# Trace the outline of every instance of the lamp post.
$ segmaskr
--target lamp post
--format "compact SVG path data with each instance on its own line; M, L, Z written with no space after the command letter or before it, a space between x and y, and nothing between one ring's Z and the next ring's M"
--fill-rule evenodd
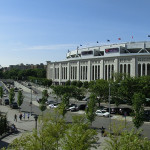
M32 87L30 87L31 91L31 97L30 104L31 108L30 113L32 117Z
M38 115L34 115L35 123L35 128L37 131L37 125Z
M109 121L110 128L109 132L111 135L111 111L110 98L110 91L111 93L110 88L111 88L110 85L111 86L109 82Z

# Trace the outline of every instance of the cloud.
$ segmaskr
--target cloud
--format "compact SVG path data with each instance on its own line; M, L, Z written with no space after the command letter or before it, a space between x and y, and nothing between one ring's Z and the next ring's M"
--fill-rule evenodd
M55 44L51 45L36 45L32 46L22 45L24 44L21 45L17 44L19 45L14 45L16 46L11 49L14 51L39 51L43 50L41 51L46 50L52 50L50 51L59 50L65 50L63 49L69 50L67 49L74 50L77 46L77 44L57 44L53 45Z
M78 45L74 44L57 44L55 45L41 45L28 47L27 50L54 50L67 49L74 48Z

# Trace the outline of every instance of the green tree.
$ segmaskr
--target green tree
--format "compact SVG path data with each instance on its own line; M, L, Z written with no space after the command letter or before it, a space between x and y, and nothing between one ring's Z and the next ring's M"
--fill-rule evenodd
M88 106L86 110L86 116L89 121L91 124L92 126L92 123L95 119L96 113L95 115L96 107L96 101L97 99L95 95L93 94L91 94L90 99L87 105Z
M86 82L83 82L83 87L87 89L89 88L89 84L88 81L84 81Z
M19 109L20 111L20 106L22 105L24 97L22 93L22 91L18 91L18 95L17 104L18 102Z
M119 122L119 124L115 122L112 126L112 130L113 134L109 135L109 139L108 137L104 142L103 147L104 150L149 150L150 148L150 142L147 138L143 138L143 137L139 135L141 135L141 131L134 130L131 126L128 126L128 128L126 131L124 128L123 122Z
M77 82L76 86L80 88L82 87L83 83L81 81L77 81Z
M61 146L60 140L61 140L64 135L67 128L65 127L67 126L64 120L56 110L55 111L54 113L47 114L46 116L39 118L39 126L38 130L33 131L30 135L30 133L26 134L23 134L20 138L16 139L10 144L9 149L14 149L19 150L17 149L30 150L58 150Z
M71 81L69 80L65 82L66 87L67 86L70 86L71 85Z
M94 130L89 128L89 124L86 121L84 116L74 116L73 119L73 123L68 125L68 129L66 131L62 140L62 147L60 147L64 150L88 150L93 147L95 148L98 147L94 144L98 141L97 132Z
M43 111L47 110L46 109L46 101L48 100L49 94L48 96L48 91L47 90L43 90L42 95L42 101L41 99L39 107L42 112L42 117L43 115Z
M144 106L143 105L145 100L145 96L141 93L134 93L132 103L134 104L132 106L134 118L133 119L134 126L138 129L144 122Z
M3 89L4 88L0 87L0 96L2 99L3 95Z
M14 88L11 88L9 94L9 100L10 106L15 100L15 95Z
M106 80L100 79L101 80L96 80L96 82L91 82L90 85L90 91L95 94L98 98L97 101L98 99L99 106L100 108L100 104L102 101L106 101L108 98L108 90L109 92L108 87L108 82Z

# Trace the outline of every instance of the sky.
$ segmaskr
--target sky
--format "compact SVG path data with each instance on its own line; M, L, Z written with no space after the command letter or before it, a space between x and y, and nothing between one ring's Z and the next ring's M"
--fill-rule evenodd
M46 64L46 61L60 61L66 59L66 53L70 50L75 50L80 44L84 47L96 46L106 44L115 43L119 43L135 41L149 41L150 29L150 9L149 11L150 1L148 0L0 0L0 65L3 67L8 67L9 65L26 64L37 64L42 63ZM106 42L110 39L110 43ZM122 40L118 40L119 37Z

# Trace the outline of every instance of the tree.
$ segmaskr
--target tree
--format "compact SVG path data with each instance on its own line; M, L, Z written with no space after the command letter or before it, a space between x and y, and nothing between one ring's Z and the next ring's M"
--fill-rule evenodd
M39 130L35 130L30 134L31 133L25 134L23 134L20 138L16 139L10 144L9 149L15 149L32 150L57 150L61 147L60 142L60 141L64 135L65 132L67 128L66 129L67 125L66 125L64 120L61 116L60 118L60 114L55 110L55 112L54 113L46 114L48 115L41 117L43 118L39 118Z
M85 120L85 117L83 116L74 116L73 119L73 123L68 125L68 129L66 131L62 140L62 150L88 150L93 147L96 148L98 147L94 144L98 141L97 132L95 130L91 129L90 129L88 124Z
M42 101L41 99L39 107L42 112L43 115L43 111L47 110L46 109L46 104L45 104L49 96L48 95L48 91L47 90L43 90L42 95Z
M9 94L9 100L10 106L15 100L15 95L14 88L11 88Z
M132 98L135 92L137 92L141 89L138 88L139 82L139 78L128 77L126 78L120 82L120 88L121 94L121 98L127 100L127 103L131 105L132 105Z
M70 86L71 85L71 81L69 80L65 82L66 87L67 86Z
M109 135L109 138L105 140L103 146L104 146L104 150L130 150L128 149L133 150L146 150L150 149L150 141L146 138L141 137L143 136L139 136L141 135L141 131L134 130L131 126L128 126L128 128L126 131L124 128L123 122L119 122L119 124L117 123L116 125L116 123L112 126L112 130L113 134Z
M2 99L3 95L3 89L4 88L0 87L0 96Z
M58 110L60 114L64 117L67 112L67 108L69 107L69 98L68 94L64 94L62 100L61 104L58 106Z
M144 106L143 105L145 100L145 96L141 93L134 93L132 103L134 104L132 106L134 118L133 119L134 126L138 129L144 122Z
M83 83L81 81L77 81L77 82L76 86L80 88L82 87Z
M17 102L20 109L21 104L22 105L24 97L22 93L22 91L18 91L18 97Z
M90 91L96 95L96 96L100 98L96 99L98 100L99 106L100 108L100 104L102 101L106 101L108 98L108 90L109 92L108 87L108 82L106 80L100 79L101 80L96 80L95 84L94 82L91 82L90 85Z
M66 123L63 117L59 113L58 109L55 109L54 112L48 114L43 117L39 118L39 126L38 130L35 130L31 133L23 134L20 138L16 139L9 145L8 150L12 150L13 149L17 150L21 149L26 150L60 150L58 149L67 150L87 150L91 148L92 147L96 147L95 143L96 144L98 140L97 133L95 130L89 128L89 124L86 121L86 120L85 116L77 116L73 117L73 123L71 124L66 124Z
M88 81L84 81L86 82L83 82L83 87L87 89L89 88L89 84Z
M86 116L89 121L90 121L90 122L92 126L92 123L95 119L96 113L95 115L96 107L96 101L97 99L95 95L93 94L91 94L90 99L88 103L88 106L86 110Z

